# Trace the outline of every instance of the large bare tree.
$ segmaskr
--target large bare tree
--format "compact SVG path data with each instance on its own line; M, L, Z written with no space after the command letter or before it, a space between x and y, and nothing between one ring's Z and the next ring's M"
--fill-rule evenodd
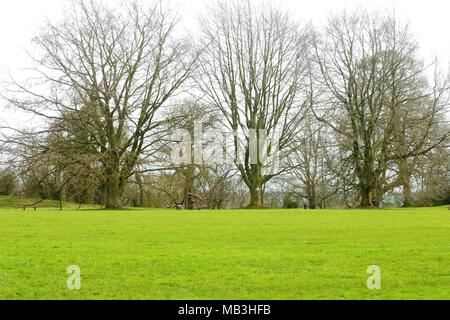
M235 163L251 194L250 207L262 207L263 203L265 186L271 179L279 174L280 170L265 170L273 165L272 158L263 156L276 151L276 143L264 143L265 137L272 138L278 135L280 153L282 157L286 155L300 127L303 103L301 94L303 79L307 72L306 58L309 46L309 35L308 28L303 28L293 21L287 13L263 4L257 5L248 0L216 1L209 11L206 18L202 20L204 47L200 65L200 86L206 102L222 113L224 126L235 133L242 132L245 138L234 137L234 146L237 155L241 149L244 155L242 160L237 158ZM252 132L256 137L251 141Z
M448 106L448 80L437 80L430 84L426 81L427 70L417 57L417 45L406 26L400 27L395 17L358 11L332 16L326 28L315 40L315 61L320 69L317 83L325 92L322 107L314 111L318 119L331 127L340 138L343 152L347 153L355 178L353 184L359 195L361 207L378 206L385 192L402 185L408 189L407 181L393 174L393 170L403 170L407 165L406 160L414 156L425 154L444 141L448 133L436 139L430 139L432 128L438 124L442 114Z
M63 22L55 24L48 21L42 33L34 38L35 48L32 53L36 67L34 77L27 83L15 83L15 87L6 98L19 109L38 116L45 120L43 130L28 132L27 136L43 136L57 132L65 138L50 152L78 152L82 150L94 156L102 171L106 208L118 208L122 206L121 196L128 181L138 170L140 161L151 154L153 143L162 119L159 113L175 94L179 93L193 66L195 58L190 51L190 45L186 38L175 38L177 17L171 12L164 9L159 2L144 7L137 2L128 2L119 8L91 0L74 1ZM76 132L84 131L86 139L78 139ZM19 144L22 139L15 139Z

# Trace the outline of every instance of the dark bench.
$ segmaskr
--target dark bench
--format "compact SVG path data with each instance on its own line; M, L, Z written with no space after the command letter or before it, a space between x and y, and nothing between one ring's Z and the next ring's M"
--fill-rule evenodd
M23 205L23 211L26 211L27 206L28 207L33 208L34 211L37 211L37 207L32 205Z

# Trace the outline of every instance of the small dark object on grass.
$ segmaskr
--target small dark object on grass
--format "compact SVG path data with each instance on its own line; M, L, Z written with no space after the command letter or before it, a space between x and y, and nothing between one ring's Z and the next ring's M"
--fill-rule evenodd
M183 208L183 203L175 203L174 207L177 211L181 211Z

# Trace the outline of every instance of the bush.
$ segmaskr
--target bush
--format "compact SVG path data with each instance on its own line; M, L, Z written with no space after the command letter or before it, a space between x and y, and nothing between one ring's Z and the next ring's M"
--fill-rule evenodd
M286 209L296 209L300 207L299 203L297 201L293 199L292 195L288 194L284 199L284 203L283 207Z
M5 196L9 196L13 194L16 190L17 183L15 175L10 171L5 170L7 171L1 171L0 174L0 195Z

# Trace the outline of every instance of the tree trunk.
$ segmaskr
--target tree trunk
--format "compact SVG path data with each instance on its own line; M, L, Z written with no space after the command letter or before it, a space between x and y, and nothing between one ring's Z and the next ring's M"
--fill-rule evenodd
M373 208L372 193L372 192L371 188L366 187L362 187L360 191L361 199L360 207L363 208Z
M139 207L141 207L141 208L145 206L145 190L143 184L142 177L138 174L136 174L136 181L138 185L139 189Z
M317 206L316 201L316 195L315 184L312 182L311 182L307 189L308 189L308 199L309 209L314 210L315 210Z
M250 203L249 207L250 209L254 209L263 208L264 206L264 188L262 184L263 183L255 183L255 184L249 187L250 191Z
M399 165L399 176L403 191L403 198L404 202L403 206L406 207L411 207L412 205L413 199L411 185L410 171L408 167L408 165L405 161L401 161L403 162Z
M194 210L194 206L195 206L193 197L194 193L195 178L195 166L193 165L188 165L187 168L182 170L183 177L184 181L183 183L184 201L184 206L186 210Z
M411 207L413 201L410 179L408 178L403 181L403 192L404 202L403 206L406 207Z
M188 210L194 210L194 204L192 194L193 196L193 183L190 179L189 177L186 177L184 188L184 199L185 209Z
M363 208L372 208L377 207L377 198L381 197L377 195L377 186L379 185L377 177L374 168L373 162L370 155L367 155L363 165L359 167L358 173L358 177L360 182L359 187L359 192L361 200L360 207Z
M315 199L316 198L312 197L308 199L309 203L309 209L314 210L316 209L316 204Z
M123 191L121 186L120 179L119 175L115 173L111 173L108 177L106 185L106 194L105 205L106 209L118 209L122 208L122 204L121 200L122 192Z

